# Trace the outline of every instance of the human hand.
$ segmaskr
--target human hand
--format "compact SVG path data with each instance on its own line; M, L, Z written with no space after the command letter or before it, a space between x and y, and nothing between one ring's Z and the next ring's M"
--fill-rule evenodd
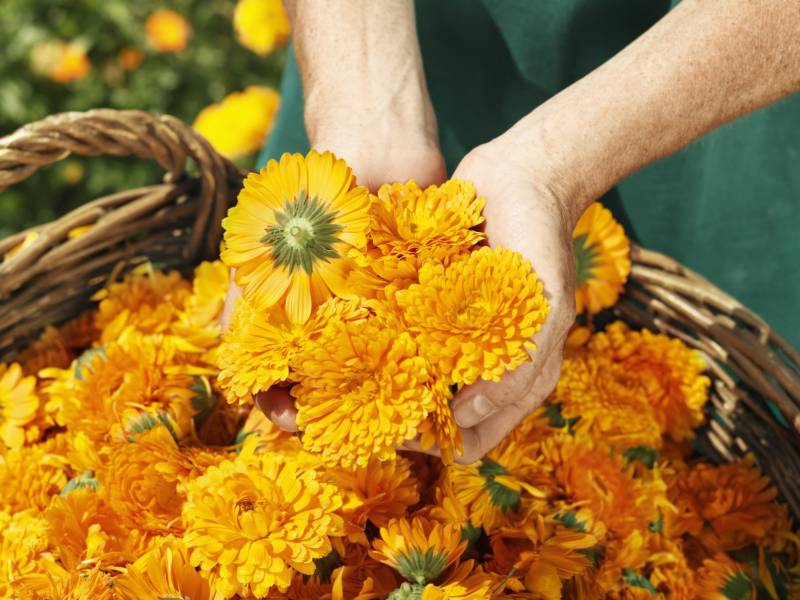
M502 246L519 252L530 261L544 287L544 292L551 309L548 318L534 340L537 347L532 360L505 374L500 382L479 381L460 390L453 402L455 420L462 430L464 453L458 462L471 463L480 458L500 442L522 419L543 402L555 386L560 372L564 342L575 317L574 297L575 273L572 234L579 213L562 196L562 191L543 146L540 151L526 152L523 160L514 130L470 152L457 167L454 177L472 182L480 194L488 199L484 210L486 238L491 246Z

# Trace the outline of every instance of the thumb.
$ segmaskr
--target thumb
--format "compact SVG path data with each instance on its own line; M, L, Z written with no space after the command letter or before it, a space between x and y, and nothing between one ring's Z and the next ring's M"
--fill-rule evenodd
M298 429L296 422L297 411L294 405L293 399L290 395L288 387L281 387L273 386L267 391L258 393L255 398L255 402L259 409L274 423L280 428L288 432L296 432Z

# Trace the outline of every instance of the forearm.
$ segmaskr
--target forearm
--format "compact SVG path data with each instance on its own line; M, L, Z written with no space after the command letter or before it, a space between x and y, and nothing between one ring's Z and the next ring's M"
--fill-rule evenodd
M561 197L569 199L571 212L578 215L587 204L635 170L686 145L700 135L728 121L800 89L800 3L795 0L685 0L655 26L612 59L532 112L505 134L516 148L539 147L531 156L540 157L543 148L554 178L546 183Z
M306 126L312 140L326 137L326 128L343 122L365 134L369 132L380 137L383 130L400 126L420 131L432 139L436 139L436 124L427 94L416 29L413 0L294 0L286 3L293 26L294 43L304 88Z

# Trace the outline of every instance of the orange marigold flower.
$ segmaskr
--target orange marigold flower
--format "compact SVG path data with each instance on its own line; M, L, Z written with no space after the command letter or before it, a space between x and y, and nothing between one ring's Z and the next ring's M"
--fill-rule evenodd
M395 323L376 315L356 322L333 319L315 341L309 342L296 359L298 384L291 389L298 408L297 425L304 433L302 440L306 450L320 454L325 463L346 467L365 466L372 457L387 461L395 456L395 448L416 435L423 420L435 407L431 387L432 379L427 361L418 354L418 346L409 334L400 330Z
M546 462L553 466L555 479L567 503L583 506L591 510L616 538L621 539L636 531L647 530L648 526L659 519L659 508L669 506L666 496L666 487L660 477L653 473L646 477L636 477L635 466L627 464L623 458L604 445L586 438L573 437L566 434L560 434L545 441L540 447Z
M393 568L408 581L418 584L425 584L438 578L448 567L459 559L466 547L466 541L461 540L457 529L453 526L430 520L424 517L419 516L409 519L395 519L380 529L380 537L373 540L373 550L369 552L372 558Z
M438 379L431 385L434 403L434 409L420 425L419 430L421 447L425 450L436 447L444 464L453 464L455 455L463 452L461 429L457 425L451 408L452 392L444 380Z
M118 62L123 69L130 71L138 69L141 65L144 59L144 55L138 48L132 47L127 47L120 50L118 54Z
M231 93L222 100L203 109L197 116L193 124L194 129L206 138L218 152L232 159L240 158L260 149L271 129L279 106L280 96L275 90L262 86L249 86L244 91Z
M17 359L24 372L29 375L36 375L42 368L49 367L63 369L67 368L75 357L66 343L58 329L52 326L47 326L37 339L18 355Z
M384 184L380 187L372 205L370 247L368 264L383 280L404 287L400 281L410 283L415 280L419 267L428 260L447 262L450 258L468 251L472 247L485 239L485 234L472 229L483 222L482 211L486 200L476 195L476 190L471 183L452 179L439 186L433 185L423 190L412 180L405 183Z
M254 454L256 443L247 442L236 460L222 462L187 484L188 497L183 509L183 517L186 528L184 542L191 552L191 564L199 567L202 574L211 580L215 592L227 598L236 594L263 597L274 587L285 591L289 586L295 571L308 575L314 574L316 560L331 552L330 536L343 535L343 523L335 513L341 505L341 499L333 485L321 482L313 470L304 469L294 460L269 453L258 455Z
M114 591L116 580L98 568L93 568L89 571L81 570L68 571L53 562L46 562L43 571L20 578L17 591L21 593L20 597L26 600L119 600Z
M579 314L586 310L590 313L596 313L615 304L622 291L631 269L630 252L630 243L622 227L602 204L595 202L587 208L580 218L573 232L573 237L576 262L576 310Z
M349 298L357 295L347 281L347 274L354 266L348 258L350 251L364 249L369 222L370 197L366 188L357 185L350 167L331 153L311 151L305 157L299 154L284 154L279 161L271 160L264 169L247 177L237 203L223 220L225 245L221 256L224 262L235 269L235 280L243 289L244 297L258 310L266 310L279 303L283 305L290 320L296 323L307 322L314 308L333 296Z
M55 61L51 64L50 71L50 78L59 83L68 83L82 79L90 72L91 65L84 47L75 43L62 43L58 45L59 50L55 57Z
M290 367L302 348L320 335L321 331L330 320L352 321L363 320L368 314L363 304L357 301L349 301L333 298L319 307L308 321L298 324L292 322L281 307L274 307L267 312L256 310L244 298L238 301L228 330L223 337L223 342L217 355L220 386L241 403L251 403L254 395L290 378Z
M428 262L419 270L419 283L397 292L396 297L410 332L415 335L426 356L436 365L439 373L459 384L472 384L480 378L496 381L506 372L529 360L535 346L531 339L543 324L549 309L542 292L542 285L527 260L517 253L506 249L484 247L465 256L454 259L449 266L436 262Z
M188 550L181 539L170 536L160 539L154 547L125 568L125 572L114 579L114 594L121 600L133 600L179 598L189 598L193 600L212 600L211 589L208 580L192 567L190 563Z
M42 511L49 505L51 497L59 493L67 482L66 472L68 467L64 456L59 453L50 441L41 444L14 449L0 455L0 480L3 484L0 488L0 507L16 512L32 508Z
M162 9L150 14L145 23L145 29L148 42L152 48L158 52L179 52L185 48L190 34L190 26L182 15L172 10Z
M7 510L0 512L0 595L4 598L14 598L18 597L14 592L18 591L18 580L37 571L42 554L49 549L48 524L46 520L42 518L38 510L30 509L12 513Z
M693 598L697 600L728 600L732 598L756 598L756 585L748 573L746 567L736 562L726 554L720 553L711 558L704 560L702 566L697 570L695 578L696 586Z
M419 502L418 481L412 474L410 461L401 456L392 461L370 460L366 466L352 469L336 468L327 471L328 476L341 492L344 502L340 513L344 519L347 536L351 541L368 545L365 530L368 522L377 527L386 526L389 520L403 517L408 509Z
M704 421L704 407L708 399L709 378L703 375L706 365L700 353L686 346L682 341L663 334L655 334L647 330L633 332L623 322L614 322L606 330L593 336L587 344L588 352L598 355L605 354L621 365L623 374L627 374L622 383L647 401L651 405L656 419L662 431L678 442L694 437L693 429Z
M763 539L781 522L781 510L775 502L777 491L770 483L769 478L761 474L752 461L752 457L739 462L717 466L706 463L699 463L668 478L670 499L677 509L676 513L668 512L665 516L665 526L672 537L688 534L699 539L709 552L736 550Z
M475 600L492 597L491 590L494 580L491 576L475 568L474 561L465 561L457 566L443 582L438 584L430 583L423 588L420 598L422 600Z
M290 23L282 4L281 0L239 0L236 5L233 18L234 28L241 44L260 55L265 55L284 45L290 34Z
M39 405L39 399L36 393L36 378L32 376L25 377L19 364L13 363L9 365L0 362L0 439L7 448L19 448L26 442L26 430L31 422L35 419ZM38 429L33 437L38 437Z

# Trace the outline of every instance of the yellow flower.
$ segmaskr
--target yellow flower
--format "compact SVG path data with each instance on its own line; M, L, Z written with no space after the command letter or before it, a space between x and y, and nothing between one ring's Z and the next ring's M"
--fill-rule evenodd
M371 210L370 265L381 278L397 285L399 280L414 281L420 266L427 260L447 261L453 257L468 251L471 247L485 239L485 235L472 229L483 222L482 212L486 199L476 196L475 188L470 183L457 180L449 180L440 186L432 185L423 190L412 180L405 183L385 184L379 189Z
M711 558L704 560L702 565L697 571L695 580L696 584L694 599L699 600L728 600L732 598L756 598L756 587L751 577L747 574L746 567L737 563L725 553L720 553Z
M430 520L424 517L418 516L411 519L395 519L380 529L380 537L374 540L370 556L376 560L393 568L408 581L419 584L425 584L438 578L449 566L457 561L465 550L467 542L460 539L458 529L453 526Z
M666 498L666 487L656 471L647 477L636 477L634 464L627 465L624 459L601 443L585 438L575 438L565 434L560 434L545 441L541 447L545 460L554 467L554 477L566 502L587 508L608 528L609 532L618 538L624 538L634 531L647 530L648 526L659 519L659 509L671 507Z
M16 580L26 575L36 572L41 554L47 550L49 546L47 532L48 524L34 508L12 514L8 512L0 512L0 597L7 598L15 598L12 594L17 588ZM17 492L22 493L22 489Z
M14 449L0 455L0 480L3 484L0 488L0 509L9 509L16 512L30 508L43 510L49 505L51 497L59 493L67 482L66 471L67 467L65 458L58 453L52 441L28 447Z
M91 66L85 50L81 45L74 43L59 43L59 51L56 60L51 66L50 75L51 79L59 83L68 83L82 79L87 75L90 70Z
M144 55L138 48L132 47L124 47L118 54L118 62L123 69L131 71L139 68L144 60Z
M538 483L545 474L546 468L531 446L518 446L512 443L504 443L479 461L470 465L451 465L446 468L444 477L449 478L451 488L443 487L441 491L446 492L451 489L455 499L463 508L474 528L482 528L490 534L500 527L510 524L517 519L525 502L546 497L545 491L536 487L532 482Z
M65 342L59 330L52 326L47 326L37 339L18 355L17 359L25 373L29 375L36 375L42 369L46 367L63 369L67 368L75 357Z
M490 576L480 571L473 572L474 568L474 561L467 561L457 566L444 582L437 584L429 583L422 589L421 600L481 600L492 597L491 591L493 580Z
M229 286L229 269L220 261L206 262L201 263L195 270L192 282L192 292L183 304L183 311L180 317L181 323L187 327L204 328L212 325L216 326L225 301Z
M453 463L455 454L463 451L461 430L456 423L450 405L452 394L449 387L443 379L438 379L433 383L432 388L434 407L432 411L419 427L420 443L423 449L427 450L435 445L438 449L443 463L448 465Z
M124 573L114 579L114 591L119 600L162 600L168 598L189 598L193 600L212 600L209 582L191 566L188 551L181 539L170 536L160 539L156 546L127 567Z
M424 264L419 273L419 283L397 292L397 299L410 332L415 335L426 356L437 366L439 373L458 384L471 384L480 378L496 381L506 372L529 360L535 346L530 338L541 328L549 309L542 292L542 285L528 262L517 253L501 248L495 249L484 247L465 256L454 259L449 266L434 262Z
M255 443L247 443L235 461L224 461L219 466L211 467L200 477L187 484L188 498L183 509L183 517L186 528L184 542L191 551L191 565L200 567L201 572L212 581L215 591L224 597L240 594L262 597L274 586L283 591L290 585L294 571L310 576L315 570L314 560L327 555L331 550L330 537L343 534L343 524L335 512L341 505L341 499L333 486L320 481L313 470L305 470L296 461L273 454L253 455Z
M699 539L709 552L737 550L764 539L781 523L782 510L774 503L778 492L770 483L769 478L760 474L751 457L744 461L716 466L706 463L699 463L668 478L670 499L677 508L677 512L665 515L666 530L673 536L688 534Z
M427 362L418 355L418 347L409 334L398 329L395 324L376 315L365 320L355 321L332 320L316 340L309 343L297 357L296 375L299 383L291 389L298 409L297 424L304 433L302 440L306 450L320 454L325 463L346 467L366 466L372 457L387 461L395 456L395 448L416 435L421 422L434 407L434 399L430 388L431 378Z
M26 600L118 600L114 593L115 580L98 568L94 568L88 571L76 571L68 572L55 563L47 563L44 572L35 573L21 578L18 583L18 591L22 593L20 597Z
M244 295L257 310L265 310L282 302L291 322L303 323L310 317L313 307L321 304L331 296L352 297L354 293L345 279L351 264L347 257L351 250L364 248L369 221L369 196L366 189L357 185L349 167L329 152L321 153L311 151L307 156L284 154L279 161L271 160L261 172L249 175L239 196L237 205L230 209L223 223L225 230L225 248L222 253L223 262L236 269L235 280L244 290Z
M250 403L254 395L290 378L290 366L301 349L312 340L317 338L324 327L331 319L346 321L363 320L368 312L361 303L356 301L345 301L333 298L319 307L308 321L297 324L292 322L281 307L276 306L267 312L256 310L244 299L239 300L217 356L220 370L219 385L241 403Z
M368 522L377 527L386 526L389 520L403 517L408 509L419 502L418 483L411 471L411 462L401 456L392 461L370 460L366 466L353 469L335 468L328 471L329 478L342 493L344 503L340 513L344 519L346 531L349 540L367 545L367 539L364 531Z
M177 12L171 10L161 9L150 14L145 23L145 29L148 42L152 48L158 52L178 52L185 49L191 29L185 18Z
M36 385L36 378L32 376L25 377L19 364L15 363L8 365L0 362L0 438L5 445L10 448L18 448L26 442L26 426L34 420L39 404L39 399L35 391Z
M114 444L110 449L102 478L110 507L120 515L121 521L127 527L140 529L149 533L179 533L182 498L178 491L177 474L184 469L184 460L172 435L164 425L158 424L129 441Z
M693 429L704 421L704 407L708 399L709 378L703 375L706 365L700 353L686 346L682 341L663 334L655 334L647 330L631 331L623 322L614 322L606 330L593 336L587 344L588 351L597 354L606 354L622 367L621 373L626 374L621 382L649 403L662 432L679 441L694 438Z
M576 421L572 428L580 434L603 440L619 451L640 446L656 449L661 447L661 429L654 413L650 396L644 394L642 388L630 385L630 379L638 377L622 364L615 361L613 355L605 352L592 352L584 347L567 353L563 361L561 374L553 398L560 407L562 418Z
M232 159L241 158L260 149L273 124L279 105L279 94L273 89L261 86L250 86L243 91L231 93L220 102L204 108L197 116L193 124L194 128L209 141L218 152Z
M239 0L234 11L233 23L238 38L241 44L251 50L261 55L266 55L284 44L289 37L290 29L290 23L280 0Z
M576 309L579 314L586 310L592 314L614 305L622 291L631 269L630 252L630 243L621 225L615 221L610 211L604 207L598 201L589 206L580 218L573 232L573 237L576 260Z

